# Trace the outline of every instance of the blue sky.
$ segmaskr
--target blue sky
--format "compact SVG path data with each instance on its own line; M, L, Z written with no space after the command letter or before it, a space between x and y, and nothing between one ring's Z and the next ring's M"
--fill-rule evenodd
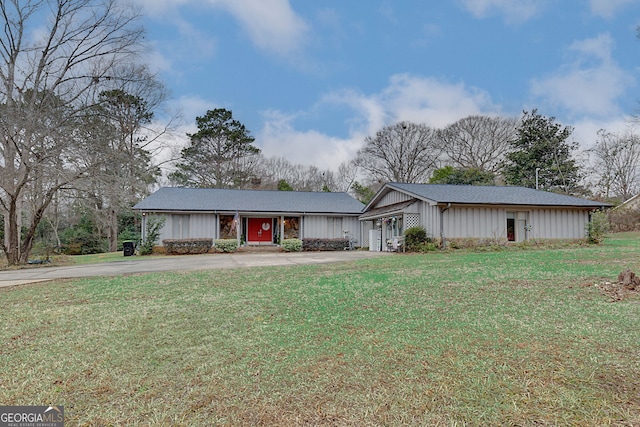
M185 144L184 133L195 131L195 117L215 108L227 108L249 129L266 156L282 156L295 163L335 169L342 162L352 159L366 136L403 119L440 128L472 114L520 116L522 111L537 108L539 112L575 129L573 137L586 149L594 144L598 128L616 132L627 128L631 116L640 112L640 42L635 33L640 21L640 0L319 0L134 0L141 6L151 48L150 60L171 92L170 106L183 112L184 122L174 142Z

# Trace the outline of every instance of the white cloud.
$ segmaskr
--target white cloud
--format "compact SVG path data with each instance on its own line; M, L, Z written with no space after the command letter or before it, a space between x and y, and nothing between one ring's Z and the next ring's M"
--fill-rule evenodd
M314 111L339 107L348 107L352 112L352 116L345 116L344 122L350 126L348 136L344 138L338 138L314 130L302 131L295 129L296 115L273 111L265 112L263 129L257 134L256 140L266 156L282 156L297 164L314 165L322 169L337 169L340 163L353 159L367 136L372 135L385 126L405 120L440 128L468 115L479 114L495 115L499 113L500 108L492 103L488 94L480 90L466 87L462 82L454 84L430 78L401 74L392 76L387 87L375 94L363 94L352 89L346 89L327 94L313 107Z
M634 3L638 3L638 0L590 0L590 6L592 14L599 16L603 18L608 19L612 18L616 13L626 5Z
M462 117L475 114L494 114L501 109L492 104L489 94L479 89L466 87L463 83L452 83L431 78L398 73L390 78L389 85L378 94L368 95L360 94L352 90L345 90L333 93L324 97L323 102L340 104L349 106L359 113L366 124L365 130L371 135L383 126L405 120L417 123L423 123L433 127L441 127L451 123Z
M404 120L427 124L432 127L441 128L469 115L503 115L500 106L493 104L489 94L479 89L468 87L461 83L453 83L425 77L402 74L391 76L388 85L377 93L366 94L350 89L334 92L325 96L316 105L309 107L316 114L322 114L322 109L333 109L337 107L347 107L344 121L351 125L347 137L336 137L314 129L302 130L296 128L296 119L306 113L286 113L274 110L262 112L262 128L255 132L256 143L266 157L283 157L295 164L312 165L322 169L336 170L341 163L352 160L363 145L366 137L374 134L383 127ZM182 110L186 121L167 137L165 143L174 149L170 151L174 157L188 141L186 134L196 132L195 117L203 115L207 110L218 107L215 103L196 97L182 97L172 102L169 108ZM572 122L559 118L559 122L574 127L572 139L580 142L582 149L590 148L595 143L598 130L603 129L613 132L626 130L629 125L629 119L623 116L595 118L584 115Z
M249 36L253 44L260 49L283 55L294 53L300 50L305 40L308 29L308 25L291 7L288 0L209 0L211 5L225 9L237 19Z
M353 159L366 135L355 133L344 139L330 136L314 130L302 131L293 128L294 115L288 115L275 111L269 111L264 114L265 123L263 128L258 134L256 139L265 157L284 157L294 164L312 165L322 169L329 169L336 170L341 163Z
M201 30L182 14L182 8L188 5L191 0L135 0L136 4L141 7L145 16L154 20L149 26L156 26L167 27L171 37L163 40L149 40L150 51L146 55L147 60L153 70L170 73L173 78L180 78L183 73L183 68L187 64L212 58L217 53L218 41L216 37L205 30Z
M443 127L465 116L476 114L489 114L500 109L492 104L489 93L475 88L470 88L461 83L452 83L431 78L420 77L407 74L399 74L391 77L390 84L382 93L382 104L388 106L390 119L394 122L405 120L426 124L433 127Z
M297 130L295 124L298 115L272 111L263 114L264 124L256 139L266 157L282 156L295 164L313 165L323 169L336 170L340 163L353 159L358 149L363 146L365 138L374 134L383 127L404 120L425 124L439 129L467 116L476 114L492 116L510 114L502 112L500 106L493 103L489 94L482 90L468 87L462 83L452 83L431 78L404 74L391 76L388 86L377 93L366 94L350 89L334 92L323 97L313 109L317 111L326 108L347 107L353 112L345 114L345 122L352 125L346 138L335 137L316 130ZM566 121L564 117L557 118L559 122L574 127L572 139L578 141L583 149L590 148L595 143L598 130L621 131L629 127L629 119L621 115L598 117L583 114L572 121Z
M393 24L398 24L398 19L394 8L394 4L388 1L383 1L378 8L379 13L389 22Z
M568 110L570 115L578 115L587 114L603 117L619 115L621 110L616 103L617 98L625 94L635 82L632 76L621 68L612 58L612 53L614 42L610 34L602 34L595 38L575 42L569 48L569 52L573 57L571 61L549 76L541 79L534 79L531 84L531 93L535 96L554 106L558 106Z
M197 131L197 127L195 123L195 118L199 116L204 116L208 110L212 110L216 108L223 108L211 101L195 96L184 96L171 100L168 107L173 111L180 111L182 116L186 120L184 123L185 129L189 129L188 132L193 132Z
M326 95L320 100L320 104L332 109L335 105L350 107L356 115L346 118L345 122L349 124L351 133L357 133L372 134L384 126L389 121L388 112L382 102L377 95L372 95L368 96L352 89L345 89L333 92Z
M581 148L584 149L592 148L595 144L599 130L603 129L609 132L623 132L629 128L631 124L630 118L625 117L619 117L615 118L599 120L588 118L581 119L572 124L574 131L572 135L572 139L580 143Z
M251 43L260 50L282 57L286 57L298 64L297 60L303 54L309 28L307 23L293 10L288 0L210 0L206 2L199 0L135 0L147 16L164 25L172 25L177 31L180 37L169 43L176 45L165 49L172 52L173 62L183 64L193 58L211 57L216 53L217 47L215 28L205 29L198 29L194 23L183 17L182 10L191 5L199 8L208 7L213 10L223 10L235 18ZM170 60L156 58L161 64L164 70L169 69Z
M146 15L157 17L171 16L173 14L182 6L189 3L190 0L135 0L135 3L142 7Z
M537 14L543 2L539 0L520 0L516 1L512 0L459 0L463 7L474 16L481 19L496 14L502 14L508 23L516 23L523 22L528 20Z
M163 114L158 114L155 121L149 126L152 130L152 134L156 135L163 134L155 142L153 149L155 163L160 164L165 175L172 171L172 160L179 158L180 152L189 142L188 134L194 133L198 130L195 121L195 117L204 115L208 109L217 108L213 103L200 98L183 96L179 98L169 100L166 105ZM169 129L165 128L169 125Z

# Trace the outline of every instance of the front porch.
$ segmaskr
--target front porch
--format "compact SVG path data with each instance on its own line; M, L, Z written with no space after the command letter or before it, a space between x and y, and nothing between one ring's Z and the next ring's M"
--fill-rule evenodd
M420 225L420 218L419 214L406 211L416 200L410 200L370 211L366 214L361 216L360 220L366 224L364 228L369 230L369 251L395 252L403 250L404 242L404 231L408 228L414 227Z
M284 239L301 238L300 228L301 218L292 216L258 216L242 215L237 212L235 216L229 215L219 215L219 238L224 239L238 239L242 247L278 247L279 243Z

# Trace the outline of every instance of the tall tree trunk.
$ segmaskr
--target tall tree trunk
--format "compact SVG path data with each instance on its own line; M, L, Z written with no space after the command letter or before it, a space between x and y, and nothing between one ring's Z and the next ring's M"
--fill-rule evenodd
M5 254L7 258L8 266L19 265L21 255L20 238L21 225L19 220L20 210L17 202L15 198L11 196L10 200L9 209L5 218Z
M108 230L108 236L109 252L117 252L118 236L118 217L117 212L114 207L109 208L108 223L109 221Z
M129 62L136 63L142 47L143 30L138 24L140 16L136 10L116 0L92 1L80 0L33 1L0 1L2 12L0 16L0 88L0 156L0 207L5 215L5 239L2 245L10 265L27 262L36 237L36 230L52 198L63 186L88 177L94 165L88 165L87 160L95 158L108 162L98 146L86 142L100 137L100 129L91 128L94 121L86 111L94 107L97 94L131 77L126 72L122 80L113 78L118 75L121 66ZM21 226L24 201L28 227L24 232ZM35 32L40 36L35 38L28 36Z
M45 212L50 204L54 196L62 186L62 184L49 189L43 197L39 207L34 211L30 220L29 227L21 241L21 250L19 262L23 264L27 263L35 241L37 228L40 223L41 222Z

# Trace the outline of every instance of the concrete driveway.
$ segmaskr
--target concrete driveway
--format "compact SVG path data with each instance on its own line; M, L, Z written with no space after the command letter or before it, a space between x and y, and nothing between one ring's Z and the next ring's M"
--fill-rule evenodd
M170 256L159 258L128 257L120 261L96 264L73 266L27 268L18 270L0 271L0 287L4 287L50 280L99 276L113 276L166 271L183 271L250 267L300 265L341 262L390 255L386 252L354 251L339 252L298 252L294 253L280 252L191 255L181 256Z

